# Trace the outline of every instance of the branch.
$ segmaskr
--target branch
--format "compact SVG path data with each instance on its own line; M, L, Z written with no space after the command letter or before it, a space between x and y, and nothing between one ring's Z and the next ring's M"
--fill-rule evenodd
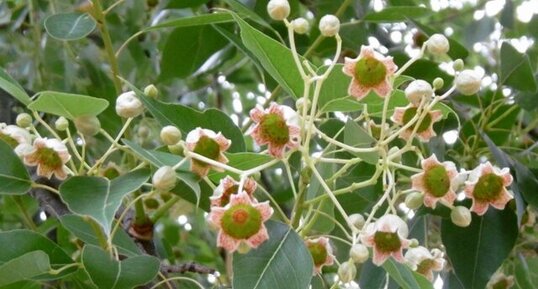
M203 265L198 264L194 262L188 262L190 263L186 263L177 265L161 265L161 272L166 273L180 273L182 274L188 272L203 274L213 274L217 271L215 269L207 267Z

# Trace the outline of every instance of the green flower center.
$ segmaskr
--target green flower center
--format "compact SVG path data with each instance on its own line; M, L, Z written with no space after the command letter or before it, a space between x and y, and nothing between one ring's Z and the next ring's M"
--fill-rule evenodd
M355 77L358 82L362 85L368 87L375 86L383 82L386 78L387 73L385 65L380 61L374 58L363 58L358 61L355 66Z
M1 140L7 143L10 147L14 149L14 148L18 146L18 144L19 144L17 140L13 138L8 135L1 133L0 134L0 140Z
M326 259L328 255L328 253L325 246L319 243L308 243L307 247L313 259L314 264L317 266L324 264Z
M437 165L434 167L426 170L423 178L425 186L429 193L437 198L442 197L449 191L450 187L450 180L447 172L445 167L441 165Z
M405 125L411 121L415 116L417 113L417 108L415 107L411 107L405 110L403 117L403 124ZM419 125L417 131L419 133L423 132L429 129L430 126L432 122L432 119L429 113L427 114L426 114L422 121ZM410 128L411 131L414 128Z
M402 245L399 237L397 233L377 231L374 236L374 240L377 249L384 253L388 253L393 252L400 250L400 249Z
M207 136L201 136L196 145L194 149L194 152L198 154L213 160L217 160L219 156L220 152L220 147L217 142L213 139ZM200 165L206 165L204 162L196 160L193 159L194 162Z
M416 272L423 275L427 275L432 269L434 265L434 260L430 259L426 259L422 261L417 265L417 269Z
M262 137L266 139L270 140L271 143L278 145L285 145L289 140L289 130L288 126L285 121L280 115L276 114L266 114L260 122L261 132Z
M260 229L262 225L262 217L260 212L254 207L248 204L238 204L230 207L223 215L221 222L221 226L223 231L230 236L236 239L247 239L252 236L256 234Z
M221 203L220 205L223 206L227 205L229 203L231 195L234 194L236 194L238 192L239 186L237 185L235 185L231 187L224 191L220 199Z
M60 157L57 152L50 148L46 147L41 147L43 148L38 148L36 152L35 153L37 157L36 158L38 159L38 163L47 167L52 168L61 168L63 165L62 161Z
M476 200L482 201L486 201L488 202L496 200L502 192L503 186L503 178L493 173L489 173L484 175L480 177L474 189L474 193L473 194Z

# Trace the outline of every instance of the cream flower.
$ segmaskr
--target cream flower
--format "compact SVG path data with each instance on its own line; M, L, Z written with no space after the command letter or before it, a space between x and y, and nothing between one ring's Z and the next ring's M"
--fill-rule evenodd
M217 240L217 246L222 247L228 251L233 252L237 250L240 244L245 244L251 248L256 248L269 238L267 230L264 224L273 214L273 210L268 202L259 203L244 191L240 193L231 195L230 201L226 206L222 207L213 206L208 216L209 222L219 230Z
M334 262L334 258L333 251L328 238L324 237L320 237L318 238L305 240L305 244L310 253L312 257L314 266L314 270L313 275L320 274L323 266L331 266Z
M470 173L468 181L466 181L464 191L467 197L473 200L471 211L473 211L479 215L484 215L490 205L500 210L504 209L505 206L513 197L506 188L508 186L512 183L513 178L509 171L509 168L500 169L496 167L492 166L490 162L486 162L485 164L481 164Z
M454 181L458 174L455 164L449 161L441 163L437 160L436 155L432 154L429 158L425 159L420 163L424 172L416 174L411 177L412 184L411 188L424 193L424 205L435 209L437 201L441 199L452 205L457 196L454 190Z
M24 163L29 166L37 166L37 173L39 176L43 176L50 179L53 174L55 174L56 178L62 180L67 177L67 172L63 166L69 161L71 157L65 145L60 141L56 139L38 138L33 142L33 148L25 153L24 158Z
M219 181L221 182L216 188L212 197L210 197L211 202L211 206L223 207L228 204L232 195L238 193L239 186L239 182L236 182L231 176L227 176ZM251 198L256 189L257 185L254 179L248 177L243 185L243 191L247 193Z
M29 132L24 129L14 125L5 125L5 123L0 123L0 139L8 144L12 148L13 148L15 152L19 157L23 156L25 151L31 150L31 144L32 138Z
M428 112L422 120L417 129L416 132L417 137L423 142L428 142L432 137L437 135L433 129L433 124L438 121L442 119L442 112L439 110L434 110ZM392 121L397 124L403 126L407 124L414 118L417 113L417 107L411 104L407 105L409 106L403 107L396 107L393 114L391 118ZM405 130L400 133L400 138L407 140L411 137L412 132L417 124L415 123Z
M381 217L374 223L370 223L365 229L365 231L361 236L361 240L364 245L373 248L373 258L372 262L376 265L381 266L391 255L397 262L404 263L403 249L408 248L410 242L407 238L409 232L407 224L399 217L395 215L389 214Z
M186 138L186 149L190 151L220 163L226 164L229 161L223 153L230 147L231 141L225 138L220 132L216 133L211 130L198 127L190 132L188 134ZM201 176L206 176L212 166L202 161L193 158L191 161L191 170L195 173ZM220 168L214 167L215 170L222 171Z
M392 92L392 86L389 80L392 75L396 72L397 68L393 61L392 57L386 57L378 53L374 52L373 48L369 46L362 46L359 56L355 59L345 58L345 64L342 71L347 75L353 77L348 89L348 93L359 100L363 98L372 90L376 92L379 96L383 98Z
M288 106L280 105L273 102L268 109L263 110L261 106L256 107L250 111L250 116L255 125L247 134L250 134L258 145L268 145L269 153L275 157L282 158L284 154L284 149L287 147L291 149L295 148L299 145L300 131L298 124L298 117L296 112Z
M411 248L406 252L405 257L406 263L415 271L420 274L424 275L428 280L433 281L433 271L439 272L439 271L443 270L446 261L443 257L443 252L437 249L433 249L431 252L425 247L420 246L415 248Z

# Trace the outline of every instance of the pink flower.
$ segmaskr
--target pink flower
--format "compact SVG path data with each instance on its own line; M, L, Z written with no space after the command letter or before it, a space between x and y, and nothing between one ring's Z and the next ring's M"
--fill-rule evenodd
M407 238L408 234L408 226L401 218L395 215L389 214L381 217L374 223L371 223L366 227L364 232L361 236L361 240L364 245L373 248L373 263L378 266L381 266L391 255L397 262L404 263L403 250L404 248L408 248L410 242Z
M514 197L507 191L506 187L512 183L513 178L509 171L509 168L500 169L496 167L492 166L490 162L486 162L485 164L481 164L470 173L468 181L466 181L464 191L467 197L473 200L471 211L473 211L479 215L484 215L490 205L500 210L504 209L505 205Z
M431 252L425 247L420 246L415 248L411 248L407 251L405 255L406 263L415 271L420 274L424 275L428 280L433 281L433 271L440 272L444 267L446 262L443 256L443 252L437 249L433 249Z
M231 200L226 206L222 207L213 206L208 216L209 222L219 230L217 240L217 246L222 247L230 252L236 251L241 243L245 244L251 248L256 248L269 238L267 230L264 224L273 214L273 210L268 202L259 203L248 195L244 190L240 193L231 195Z
M305 244L311 255L313 259L314 266L314 270L313 274L315 275L321 273L321 268L324 266L329 266L333 264L335 258L333 254L332 248L329 242L329 239L325 237L320 237L318 238L305 240Z
M27 130L17 126L13 125L5 125L5 123L0 123L0 140L4 141L13 148L16 154L20 157L24 155L24 152L31 149L32 138L30 134Z
M295 148L299 145L300 129L298 125L297 114L294 110L287 106L277 104L273 102L268 109L264 110L260 105L250 111L250 116L255 125L247 134L251 134L255 142L259 145L263 145L268 144L269 153L275 157L282 158L286 147L291 149Z
M353 77L348 89L348 93L360 100L366 96L371 90L375 91L379 96L383 98L392 92L392 86L389 78L396 72L397 68L393 61L392 57L386 57L374 51L372 47L362 45L360 55L355 59L345 57L345 64L342 71L347 75Z
M39 176L43 176L50 179L53 174L55 174L56 178L62 180L67 177L67 172L63 166L69 161L71 157L65 145L60 141L56 139L38 138L34 141L32 149L25 152L24 159L24 163L29 166L37 166L37 173Z
M433 129L433 124L438 121L442 119L442 112L439 110L433 110L435 111L430 111L425 115L420 124L418 124L418 128L415 133L422 142L428 142L432 137L437 135ZM391 119L393 122L402 126L406 125L414 118L417 113L417 107L411 104L407 105L409 106L403 107L395 107L393 115ZM400 133L400 138L407 140L409 140L414 129L417 124L415 123L405 130Z
M186 149L190 151L220 163L226 164L229 161L223 153L230 147L231 141L225 138L220 132L216 133L211 130L198 127L190 132L188 134L186 138ZM206 176L212 166L202 161L193 158L191 162L191 170L201 176ZM214 167L215 170L222 171L220 168Z
M213 197L210 197L211 202L211 206L223 207L229 203L231 195L238 193L239 186L239 182L236 182L231 176L227 176L219 181L221 182L214 191ZM257 184L255 180L251 178L247 178L243 185L243 190L252 198L257 186Z
M416 174L411 177L412 185L412 189L424 193L424 205L435 209L437 201L441 199L452 205L456 198L456 194L454 190L455 186L454 181L458 174L456 167L453 162L446 162L440 163L437 159L435 154L433 154L428 158L423 160L421 163L422 168L424 172Z

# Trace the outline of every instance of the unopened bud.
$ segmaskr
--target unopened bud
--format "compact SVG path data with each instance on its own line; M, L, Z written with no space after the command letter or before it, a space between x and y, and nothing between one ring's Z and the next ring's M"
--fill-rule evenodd
M251 247L247 244L244 242L240 242L239 246L238 247L237 252L240 254L244 254L248 253L251 249Z
M64 117L59 117L55 122L55 129L59 131L64 131L68 129L69 124L68 120Z
M291 23L291 25L295 33L300 34L304 34L308 32L310 28L310 25L308 21L304 18L296 18L298 19L294 19Z
M101 125L99 119L95 116L83 116L75 118L74 122L75 128L76 126L77 131L86 136L93 136L97 134L100 130L101 129Z
M307 98L302 97L298 99L297 98L296 104L296 108L298 112L301 112L306 104L306 108L308 108L310 104L310 100Z
M340 27L340 23L339 19L335 16L330 14L322 17L319 24L319 29L322 35L326 37L332 37L336 35L339 31Z
M350 258L356 263L364 263L367 259L368 261L369 253L368 249L365 245L361 244L356 244L351 247L350 252Z
M418 106L423 98L431 98L433 95L433 90L431 85L427 82L419 79L420 80L415 80L410 83L405 90L405 94L407 98L413 105Z
M21 113L17 115L16 119L16 123L18 126L22 128L26 128L32 125L32 121L33 121L32 117L27 113Z
M338 275L340 280L344 283L348 283L354 280L357 272L355 264L350 260L350 261L342 263L338 269Z
M424 198L423 194L418 192L413 192L415 193L410 193L405 199L405 203L408 208L411 209L415 210L421 207L423 203Z
M170 126L167 126L163 127L160 133L160 137L163 143L170 146L176 144L180 141L182 137L182 133L181 132L177 127L169 125Z
M454 224L461 227L465 227L469 226L472 220L471 212L466 207L462 206L457 206L452 209L451 214L451 219Z
M286 0L270 0L267 5L267 11L270 17L275 20L279 21L283 20L289 16L290 12L290 6L288 1Z
M183 155L183 146L179 144L176 144L172 145L168 145L168 149L172 154L179 155Z
M398 154L398 153L400 150L400 148L396 146L392 147L391 147L388 152L388 156L394 156L395 154L395 157L392 157L391 160L396 163L400 163L401 161L401 154Z
M478 73L473 70L462 70L456 77L455 82L456 88L461 94L466 95L472 95L476 93L480 90L481 78Z
M152 84L150 84L144 88L144 94L148 96L148 97L155 98L155 99L158 98L159 92L157 88Z
M168 166L163 166L158 169L154 174L152 178L152 183L155 189L162 192L167 192L171 190L175 187L177 180L176 172L172 167Z
M362 214L356 213L355 214L351 214L349 217L350 222L358 229L361 230L365 223L365 219Z
M151 209L157 209L159 206L159 201L154 198L146 198L144 201L146 208Z
M417 239L413 238L414 239L410 239L409 246L411 248L415 248L419 246L419 241Z
M428 51L433 54L438 55L444 54L448 52L450 47L448 39L443 35L441 34L434 34L428 39L426 44L427 46Z
M464 63L462 59L456 59L453 64L453 67L455 71L460 71L464 69Z
M135 92L131 91L121 94L116 100L116 112L120 117L127 118L133 118L138 116L143 113L144 107L142 103L136 96Z
M433 83L433 87L436 91L437 90L441 89L444 85L444 80L441 78L438 77L434 79Z

